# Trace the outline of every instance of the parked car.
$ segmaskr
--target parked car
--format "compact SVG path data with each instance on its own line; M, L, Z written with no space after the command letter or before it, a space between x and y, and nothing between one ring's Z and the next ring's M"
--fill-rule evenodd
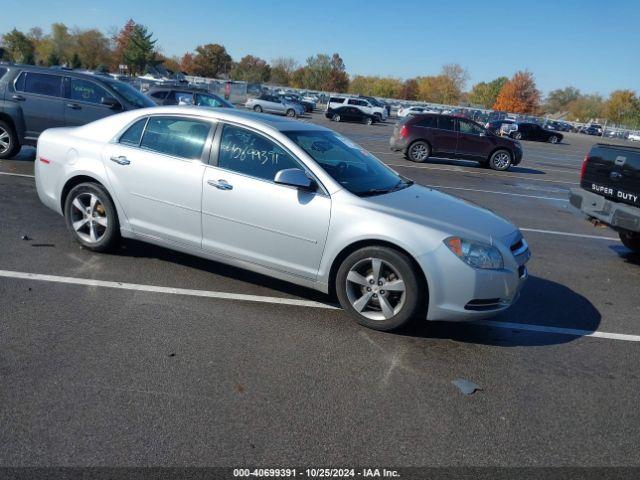
M292 103L296 103L302 105L306 113L311 113L316 108L316 104L313 102L305 101L299 96L295 94L281 94L280 97L286 101Z
M589 125L582 130L582 133L593 136L601 136L602 134L602 128L598 126L593 125Z
M494 120L490 121L485 124L485 128L492 133L497 135L502 133L502 129L503 125L511 125L515 123L515 121L506 119L500 120Z
M494 315L514 304L527 277L528 247L519 229L493 212L403 178L361 147L333 131L308 123L283 121L246 111L181 107L159 107L121 114L73 129L48 129L38 141L39 160L35 166L36 187L41 202L62 216L78 243L98 253L114 248L121 237L134 238L236 266L325 292L335 292L344 310L365 326L381 330L393 330L417 316L431 320L471 320ZM82 144L82 162L68 154Z
M102 75L96 75L69 70L10 64L2 67L4 73L0 75L0 153L0 159L9 158L18 153L22 145L34 145L42 131L48 128L81 125L118 112L145 107L156 106L150 99L127 84Z
M629 133L627 137L628 140L633 141L640 141L640 133Z
M402 119L408 115L412 115L426 113L439 113L432 110L427 107L419 106L410 106L406 107L401 107L397 112L397 116Z
M374 107L378 107L383 109L386 110L386 114L385 119L389 117L390 115L391 110L391 106L385 102L384 102L373 97L362 95L358 95L358 98L364 99L370 102Z
M558 132L548 130L537 124L526 122L517 122L509 127L508 135L517 140L527 140L548 142L554 144L561 142L563 138L562 134Z
M328 109L325 114L326 117L336 122L347 121L364 123L371 126L375 121L376 123L378 117L368 114L357 108L352 106L345 106L334 109Z
M387 119L387 112L385 108L375 106L365 99L360 98L342 97L330 97L329 101L327 104L327 109L334 109L345 105L357 107L365 113L378 117L378 121L383 121Z
M512 165L518 165L522 158L522 151L520 143L511 139L497 136L473 121L448 115L439 115L427 114L406 117L395 126L393 134L390 139L390 148L395 151L402 151L409 160L416 162L426 162L430 157L461 158L475 160L484 166L497 170L506 170Z
M214 93L195 88L167 87L152 87L146 94L155 102L159 105L191 105L222 108L236 108L231 103Z
M254 110L256 112L264 112L285 115L289 117L295 117L304 115L305 111L304 107L301 104L289 102L277 95L263 94L256 98L251 98L246 101L245 106L246 108Z
M590 217L608 225L618 231L621 240L625 246L636 253L640 253L640 148L635 147L603 144L599 143L593 146L583 162L580 178L580 188L572 189L570 193L570 201L572 205L581 210Z

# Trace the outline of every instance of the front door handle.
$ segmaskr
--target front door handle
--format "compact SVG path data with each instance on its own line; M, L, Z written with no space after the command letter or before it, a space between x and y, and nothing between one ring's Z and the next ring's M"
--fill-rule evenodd
M75 103L67 103L66 105L68 108L76 110L81 109L81 106Z
M209 180L206 182L210 185L222 190L232 190L233 186L223 179L220 179L216 181L214 180Z
M25 97L21 96L23 95L14 94L12 97L13 100L20 101L25 101Z
M120 165L129 165L131 162L124 156L112 156L111 155L110 160Z

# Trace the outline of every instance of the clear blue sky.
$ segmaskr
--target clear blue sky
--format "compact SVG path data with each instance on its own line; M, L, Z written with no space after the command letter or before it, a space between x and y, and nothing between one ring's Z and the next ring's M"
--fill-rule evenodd
M178 56L202 43L222 43L235 60L246 54L253 54L268 60L281 56L295 57L301 64L310 54L340 52L350 74L380 74L404 78L437 73L442 64L456 62L467 68L471 75L471 84L501 75L511 76L516 70L528 68L534 73L539 87L543 92L571 85L585 92L606 94L621 87L640 91L640 0L530 0L525 2L509 0L444 0L371 0L367 1L243 0L151 0L2 0L4 13L0 17L0 33L16 27L25 30L38 25L46 31L52 22L61 22L82 28L97 27L106 32L125 23L129 17L148 26L154 33L164 54Z

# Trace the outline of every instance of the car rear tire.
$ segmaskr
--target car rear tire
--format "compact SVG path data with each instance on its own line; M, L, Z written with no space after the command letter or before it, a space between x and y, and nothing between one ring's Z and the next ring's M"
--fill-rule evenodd
M520 132L516 132L513 134L513 138L517 140L522 140L522 133Z
M620 231L619 236L624 246L631 250L635 253L640 253L640 233L636 232L626 231Z
M407 151L407 155L408 159L414 162L421 163L427 161L431 153L430 145L426 142L422 141L416 141L410 145Z
M501 149L494 152L491 156L488 163L490 168L494 170L501 171L505 171L511 166L512 162L512 156L507 150Z
M288 109L286 112L286 116L291 118L295 118L296 117L296 113L294 109Z
M373 121L371 117L366 117L364 121L365 124L368 125L372 125L373 123Z
M426 289L411 260L404 254L388 247L373 246L359 249L348 256L339 267L335 282L335 290L342 307L348 313L360 324L373 329L384 331L394 330L406 324L426 306Z
M0 121L0 159L7 159L16 155L19 151L21 147L16 133L12 126L8 123L4 121Z
M104 252L112 250L116 247L120 239L119 223L116 209L108 193L101 185L94 183L81 183L73 188L66 197L64 211L67 226L74 235L77 241L87 249L98 252Z
M555 135L553 135L549 137L549 142L553 144L557 144L558 142L558 137Z
M340 122L341 120L341 119L340 115L335 114L334 116L333 114L332 120L335 122Z
M253 109L254 111L259 113L263 112L263 110L261 106L259 105L257 105L253 107Z

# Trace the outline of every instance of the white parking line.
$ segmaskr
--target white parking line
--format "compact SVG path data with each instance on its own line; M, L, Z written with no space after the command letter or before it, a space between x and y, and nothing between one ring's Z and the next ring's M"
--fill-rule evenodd
M436 185L425 185L432 188L446 189L466 191L478 192L494 194L532 198L539 199L552 200L564 202L568 202L570 200L563 198L551 197L530 195L513 193L493 191L489 190L475 189L469 188L455 187Z
M613 241L620 242L620 239L615 237L609 237L593 235L572 233L568 232L555 231L538 229L526 228L520 228L521 231L531 232L538 233L555 235L576 237L603 240Z
M319 302L275 297L239 294L211 291L166 287L89 279L12 271L0 270L0 277L78 285L92 287L98 287L166 294L192 296L218 299L257 302L271 304L304 307L321 308L331 310L339 310L339 307ZM505 329L512 329L573 336L584 336L625 341L640 342L640 335L635 335L555 327L549 326L487 320L479 320L467 325L479 325Z
M35 178L35 175L21 174L6 172L0 172L0 175L12 176L23 177L31 178Z
M277 297L273 297L231 293L189 289L127 283L61 276L39 274L23 272L0 270L0 277L12 278L89 286L158 293L203 297L217 299L245 301L297 306L317 308L337 309L337 307L318 302Z

